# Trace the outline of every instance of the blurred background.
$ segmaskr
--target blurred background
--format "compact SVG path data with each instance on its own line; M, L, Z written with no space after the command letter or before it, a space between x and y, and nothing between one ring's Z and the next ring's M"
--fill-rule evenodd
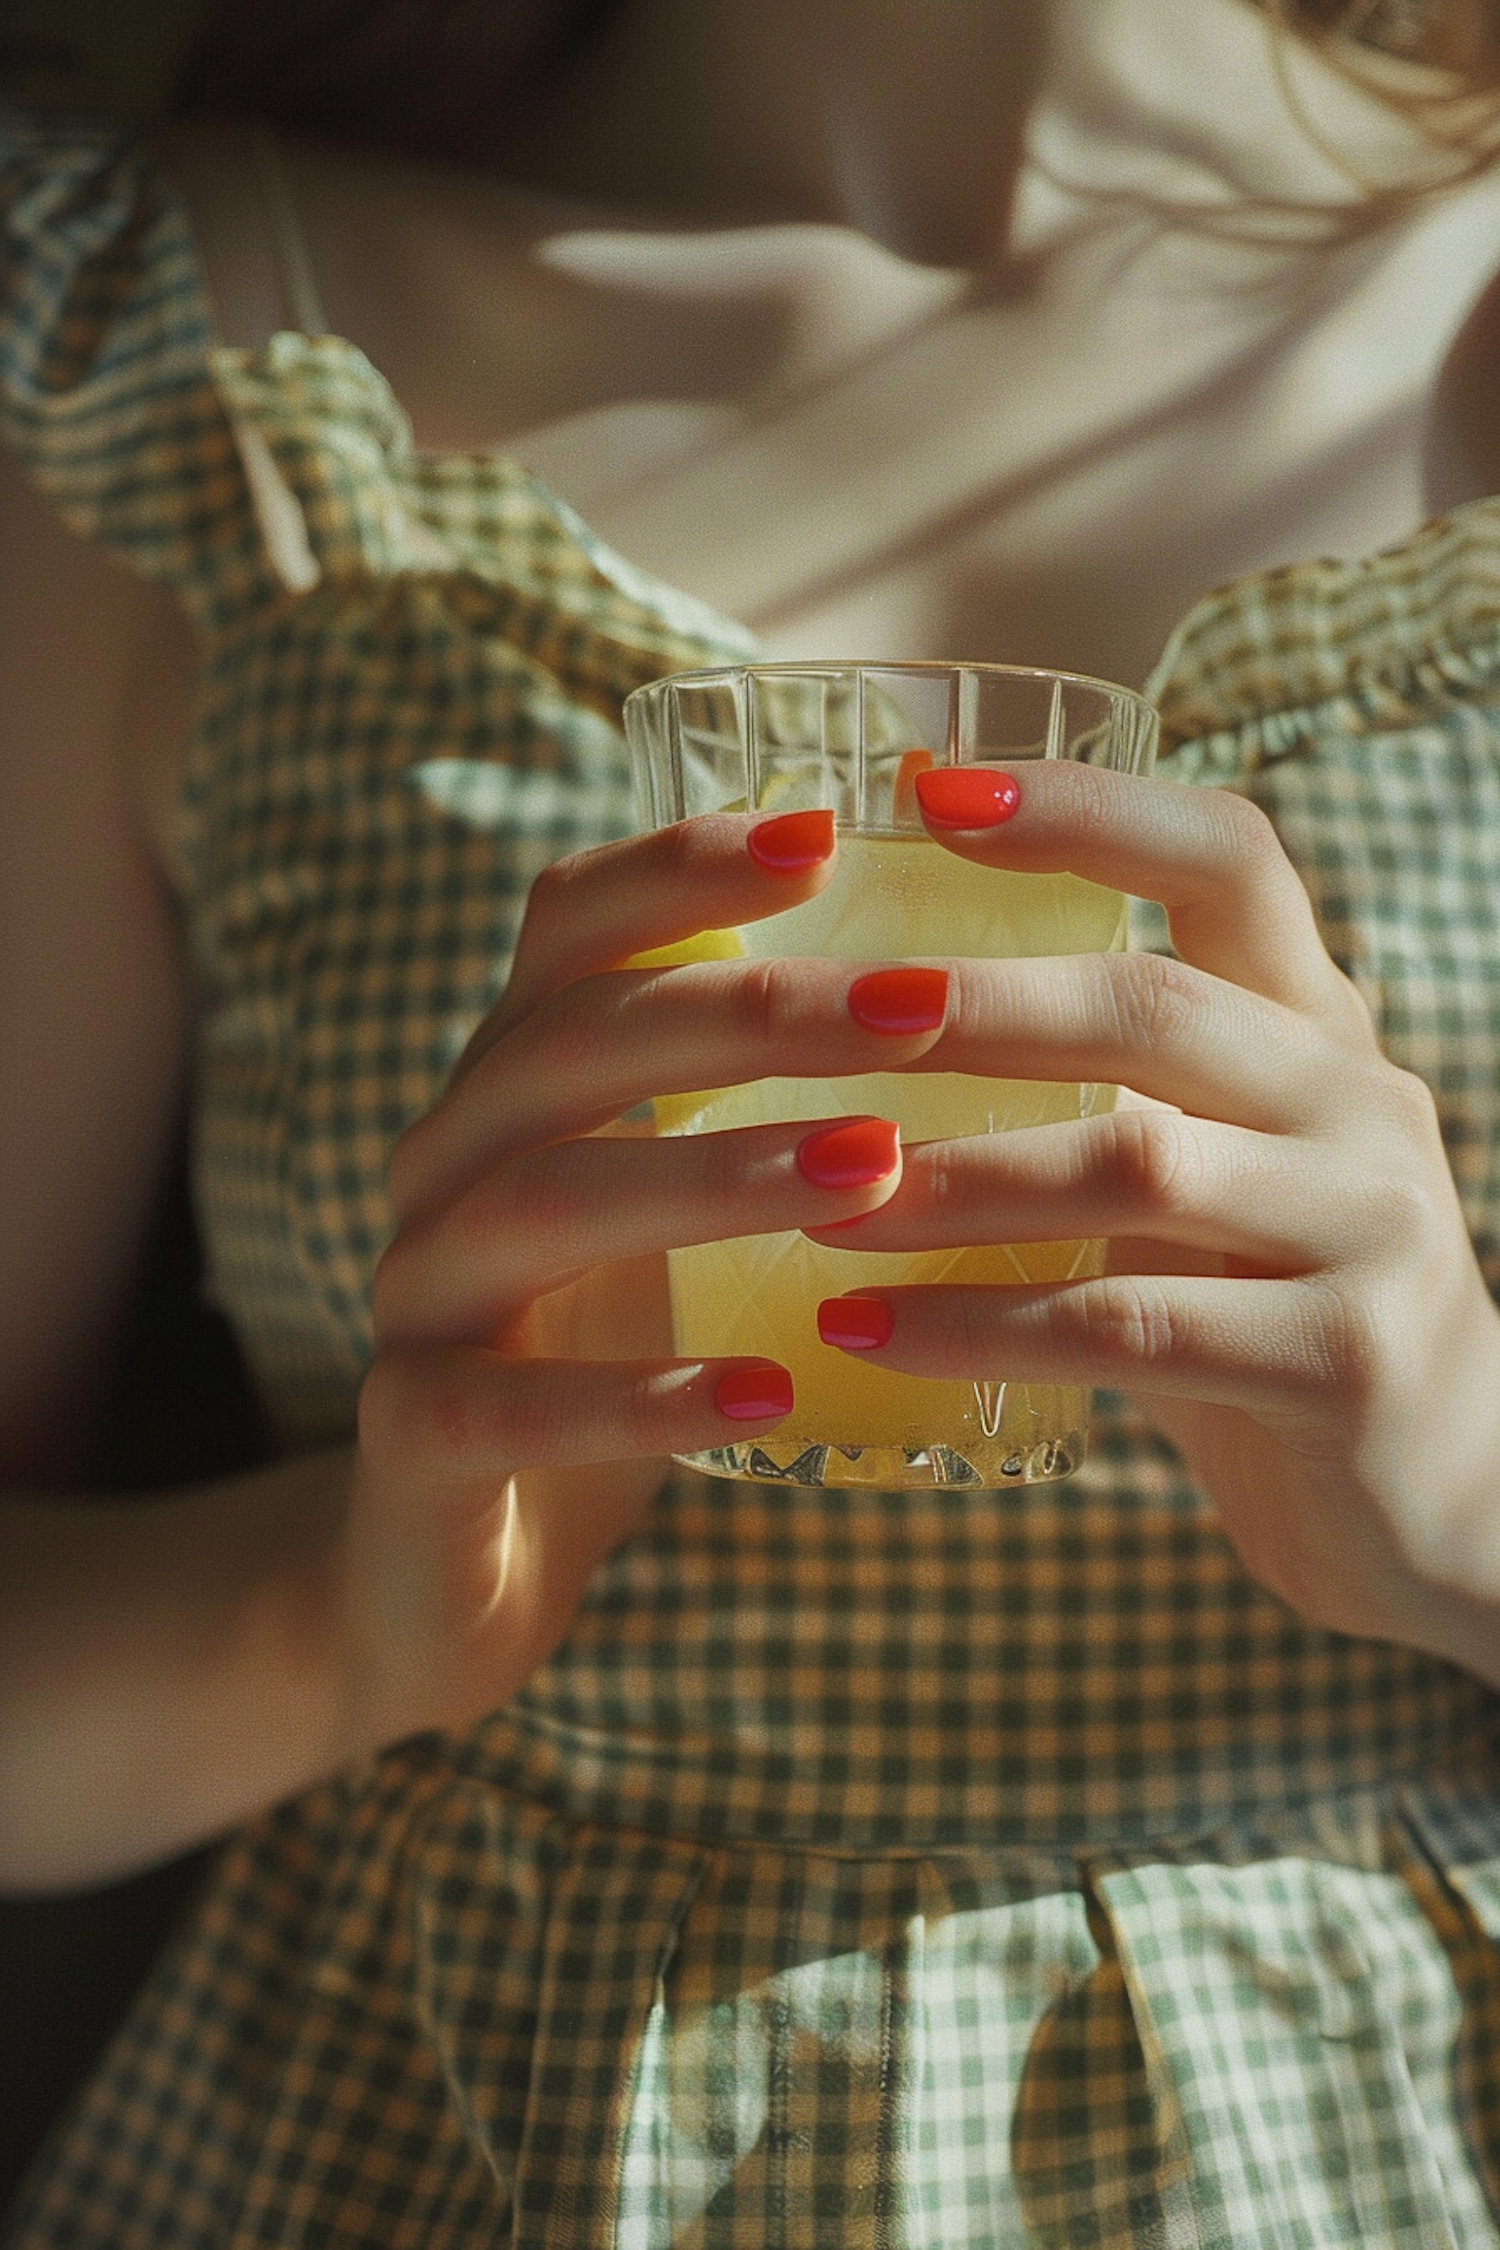
M0 0L0 87L31 105L91 111L148 123L165 111L182 61L205 8L203 0Z

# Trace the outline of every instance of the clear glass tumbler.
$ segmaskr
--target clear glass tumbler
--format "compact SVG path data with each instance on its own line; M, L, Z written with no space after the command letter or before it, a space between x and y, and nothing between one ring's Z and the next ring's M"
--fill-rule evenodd
M787 663L672 675L630 695L624 710L641 814L649 826L716 811L832 809L840 842L835 876L815 900L743 929L713 932L657 958L841 956L868 962L1030 956L1123 948L1128 901L1121 894L1069 875L1034 875L972 866L928 838L917 813L913 776L927 765L1071 759L1137 774L1150 769L1157 733L1155 712L1135 692L1101 681L1029 668L976 665ZM920 1378L881 1370L821 1343L814 1313L819 1300L854 1288L917 1282L998 1284L1052 1281L1100 1272L1106 1246L1100 1241L997 1243L901 1255L825 1248L795 1230L673 1250L669 1259L675 1352L682 1356L756 1355L778 1360L792 1371L797 1401L787 1431L683 1457L709 1473L798 1485L1001 1486L1060 1478L1079 1466L1086 1448L1087 1393L1076 1386L1010 1382L999 1366L985 1380ZM905 1143L1000 1131L1094 1114L1113 1103L1113 1087L984 1079L956 1074L886 1073L819 1079L774 1079L657 1101L658 1133L695 1133L776 1121L873 1114L895 1120Z

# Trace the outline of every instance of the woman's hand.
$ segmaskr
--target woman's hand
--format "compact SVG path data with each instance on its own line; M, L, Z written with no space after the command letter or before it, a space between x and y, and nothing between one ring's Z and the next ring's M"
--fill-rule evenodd
M621 1123L645 1099L778 1074L870 1070L930 1043L862 1028L847 1010L850 965L706 959L683 967L623 968L632 955L763 918L813 895L832 869L832 818L813 813L764 821L718 816L575 856L546 872L533 889L507 994L477 1032L446 1094L398 1143L390 1171L398 1229L376 1277L377 1354L363 1389L343 1598L352 1642L351 1724L365 1740L467 1721L505 1699L561 1636L596 1563L644 1518L668 1452L703 1449L774 1428L793 1403L787 1371L765 1361L679 1361L671 1355L663 1256L667 1247L858 1215L892 1191L901 1170L896 1131L871 1120L850 1160L848 1118L664 1140Z
M1163 902L1179 959L1122 955L953 965L947 1025L919 1066L1002 1076L1114 1082L1146 1098L1087 1121L907 1149L901 1188L876 1214L837 1234L839 1247L894 1251L973 1242L1111 1236L1113 1271L1103 1279L1039 1287L880 1289L893 1318L888 1340L860 1355L914 1374L1075 1381L1119 1387L1143 1399L1211 1496L1248 1569L1308 1620L1426 1647L1500 1681L1500 1323L1475 1262L1426 1087L1381 1056L1365 1006L1322 947L1305 891L1262 814L1234 795L1061 764L1024 767L1016 806L1001 788L988 828L943 770L918 781L930 832L966 859L1019 870L1071 872ZM836 1299L824 1334L841 1328Z

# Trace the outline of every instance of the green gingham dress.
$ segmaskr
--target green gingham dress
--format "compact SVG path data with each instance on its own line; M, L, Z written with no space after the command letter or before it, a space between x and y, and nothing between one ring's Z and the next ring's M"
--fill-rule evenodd
M817 1494L671 1478L651 1525L597 1574L569 1641L510 1705L463 1736L415 1739L256 1821L237 1839L31 2180L12 2250L668 2250L1327 2249L1473 2250L1500 2242L1500 1780L1493 1696L1435 1660L1306 1628L1247 1579L1172 1454L1123 1403L1103 1401L1085 1471L1056 1488ZM94 131L10 123L4 135L0 420L67 522L181 593L202 636L202 686L173 826L196 993L196 1187L210 1273L288 1446L345 1436L369 1346L369 1272L389 1226L381 1166L393 1134L436 1095L474 1020L501 988L528 882L549 858L629 824L618 701L655 672L745 652L744 634L625 564L511 461L417 457L387 385L346 341L288 332L254 355L215 347L184 214L143 151ZM1268 575L1207 600L1178 632L1156 679L1172 771L1251 793L1274 817L1393 1054L1433 1085L1477 1252L1500 1288L1500 504L1460 511L1389 555Z

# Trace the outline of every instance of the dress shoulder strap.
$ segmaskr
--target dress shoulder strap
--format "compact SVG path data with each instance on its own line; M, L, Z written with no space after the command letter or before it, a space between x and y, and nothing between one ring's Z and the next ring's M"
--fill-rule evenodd
M308 335L327 334L328 325L296 203L277 142L269 130L258 126L252 134L251 147L260 197L276 259L286 307L297 330Z

